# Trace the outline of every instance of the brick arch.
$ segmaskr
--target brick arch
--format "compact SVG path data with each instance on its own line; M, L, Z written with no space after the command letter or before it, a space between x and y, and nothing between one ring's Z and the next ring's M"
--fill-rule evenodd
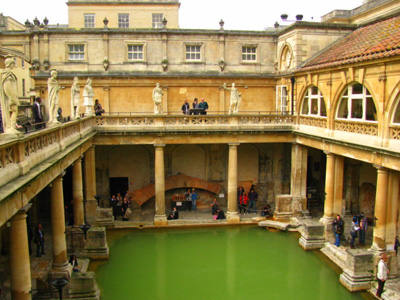
M165 179L165 191L180 188L193 188L206 190L215 194L219 193L223 186L219 184L181 174L170 176ZM155 187L154 183L153 183L141 188L143 189L136 190L130 193L134 201L140 205L144 204L146 202L150 199L155 196Z

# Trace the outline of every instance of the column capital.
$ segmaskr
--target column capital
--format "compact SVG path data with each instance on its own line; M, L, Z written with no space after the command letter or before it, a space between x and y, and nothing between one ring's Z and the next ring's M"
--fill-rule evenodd
M237 148L240 144L241 143L228 143L229 148Z
M77 163L81 163L83 158L83 155L81 155L71 164L73 165Z
M328 151L323 151L326 155L327 156L331 156L332 157L336 155L335 153Z
M158 148L164 148L165 146L165 144L163 143L158 143L153 145L155 146L153 147Z
M373 164L373 167L377 169L378 172L387 172L390 171L386 168L382 166L375 164Z

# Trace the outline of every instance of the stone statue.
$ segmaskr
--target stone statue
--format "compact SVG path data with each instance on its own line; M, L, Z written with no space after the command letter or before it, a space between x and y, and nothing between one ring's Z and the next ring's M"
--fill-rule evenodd
M154 103L154 113L157 114L162 113L162 97L163 95L162 88L160 88L160 84L158 82L153 90L153 94L152 95Z
M71 87L71 119L75 119L79 117L79 113L80 97L80 88L78 84L78 77L74 77L73 85Z
M235 86L235 83L232 83L232 87L231 88L227 88L226 85L226 83L224 83L223 88L230 91L231 92L230 101L229 114L237 114L239 110L239 106L241 101L241 94Z
M17 134L21 133L16 129L22 127L17 124L17 118L19 99L18 101L17 86L17 79L15 75L12 71L15 65L14 57L8 56L5 61L6 68L0 71L0 78L1 82L0 91L0 102L2 110L2 118L4 133L11 134Z
M84 106L86 107L85 116L92 116L93 114L93 109L92 111L93 104L94 92L92 86L92 79L89 77L87 80L87 82L84 88L83 94L84 100Z
M59 91L61 88L59 84L58 85L57 77L58 73L54 68L50 73L51 77L48 80L48 88L49 110L49 119L48 123L51 124L58 124L57 115L59 104Z

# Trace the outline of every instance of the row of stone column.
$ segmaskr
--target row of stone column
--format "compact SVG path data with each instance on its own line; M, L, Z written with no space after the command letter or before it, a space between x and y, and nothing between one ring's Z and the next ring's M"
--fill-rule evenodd
M154 221L154 225L166 225L167 223L165 208L165 182L164 159L164 152L165 144L155 144L155 199L156 211ZM240 219L237 210L237 153L238 143L230 143L229 146L228 178L228 201L227 222L238 222Z
M12 300L26 300L31 299L31 275L30 260L27 233L27 212L32 204L29 204L19 211L10 221L11 225L10 230L10 277ZM53 180L51 187L51 216L52 238L53 257L52 272L58 274L68 272L69 268L67 256L65 229L64 201L63 192L63 178L65 171ZM82 185L82 156L74 162L72 167L73 177L74 226L79 226L84 224L83 192ZM94 146L88 150L85 156L86 192L86 197L94 197L96 190L94 169L95 170Z
M373 233L373 239L372 250L380 251L393 250L394 248L396 233L396 224L398 208L399 182L399 173L376 165L377 171L377 183L375 203L375 214L376 220ZM341 213L342 209L344 168L344 157L339 156L329 152L325 152L327 161L326 164L326 175L325 190L326 194L324 208L324 216L320 221L326 224L330 225L335 216Z

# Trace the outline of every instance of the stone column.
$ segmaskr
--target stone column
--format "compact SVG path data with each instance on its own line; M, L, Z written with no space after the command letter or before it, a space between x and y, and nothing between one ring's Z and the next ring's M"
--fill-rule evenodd
M27 215L25 214L26 210L21 210L11 219L10 236L10 272L11 294L13 300L30 300L31 296L30 292L31 288L31 276L29 252L27 234L27 225L26 221Z
M373 243L371 249L377 251L382 251L386 250L386 222L387 214L388 184L389 174L388 170L380 166L376 166L378 175L377 178L377 184L375 204L375 213L376 221L373 233Z
M387 214L386 227L386 250L394 250L395 239L396 235L396 225L398 221L397 219L398 215L399 203L399 187L400 173L395 171L390 171L389 175L388 198Z
M328 221L328 222L332 221L334 217L333 214L334 193L335 175L335 162L336 156L333 154L329 152L325 152L327 156L326 167L326 174L325 191L326 195L325 196L324 215L323 217L324 221Z
M307 175L307 158L308 152L307 148L296 143L292 144L291 168L291 185L290 190L291 190L290 194L295 197L306 197Z
M334 185L333 190L333 196L334 194L333 202L333 216L334 218L337 214L341 214L342 211L345 206L345 204L343 201L343 192L344 170L344 157L340 156L336 156L335 163Z
M52 270L57 272L58 271L64 271L68 270L67 251L66 247L65 224L64 203L62 178L64 174L60 174L53 182L51 188L51 215L52 235L53 257L53 263Z
M92 224L96 223L98 205L97 201L94 197L96 194L96 185L95 164L95 146L90 147L85 153L84 160L85 172L85 195L86 203L85 207L86 215L86 219L87 223Z
M164 159L164 150L165 144L156 144L155 147L155 202L156 206L155 210L156 210L154 221L154 225L168 225L165 212L165 182Z
M84 224L84 211L83 202L82 179L82 157L80 157L74 162L72 166L73 166L72 173L73 171L72 178L73 199L74 219L74 226L79 226Z
M229 146L228 170L228 206L227 219L228 223L239 222L240 218L238 213L237 200L237 153L238 143L230 143Z

